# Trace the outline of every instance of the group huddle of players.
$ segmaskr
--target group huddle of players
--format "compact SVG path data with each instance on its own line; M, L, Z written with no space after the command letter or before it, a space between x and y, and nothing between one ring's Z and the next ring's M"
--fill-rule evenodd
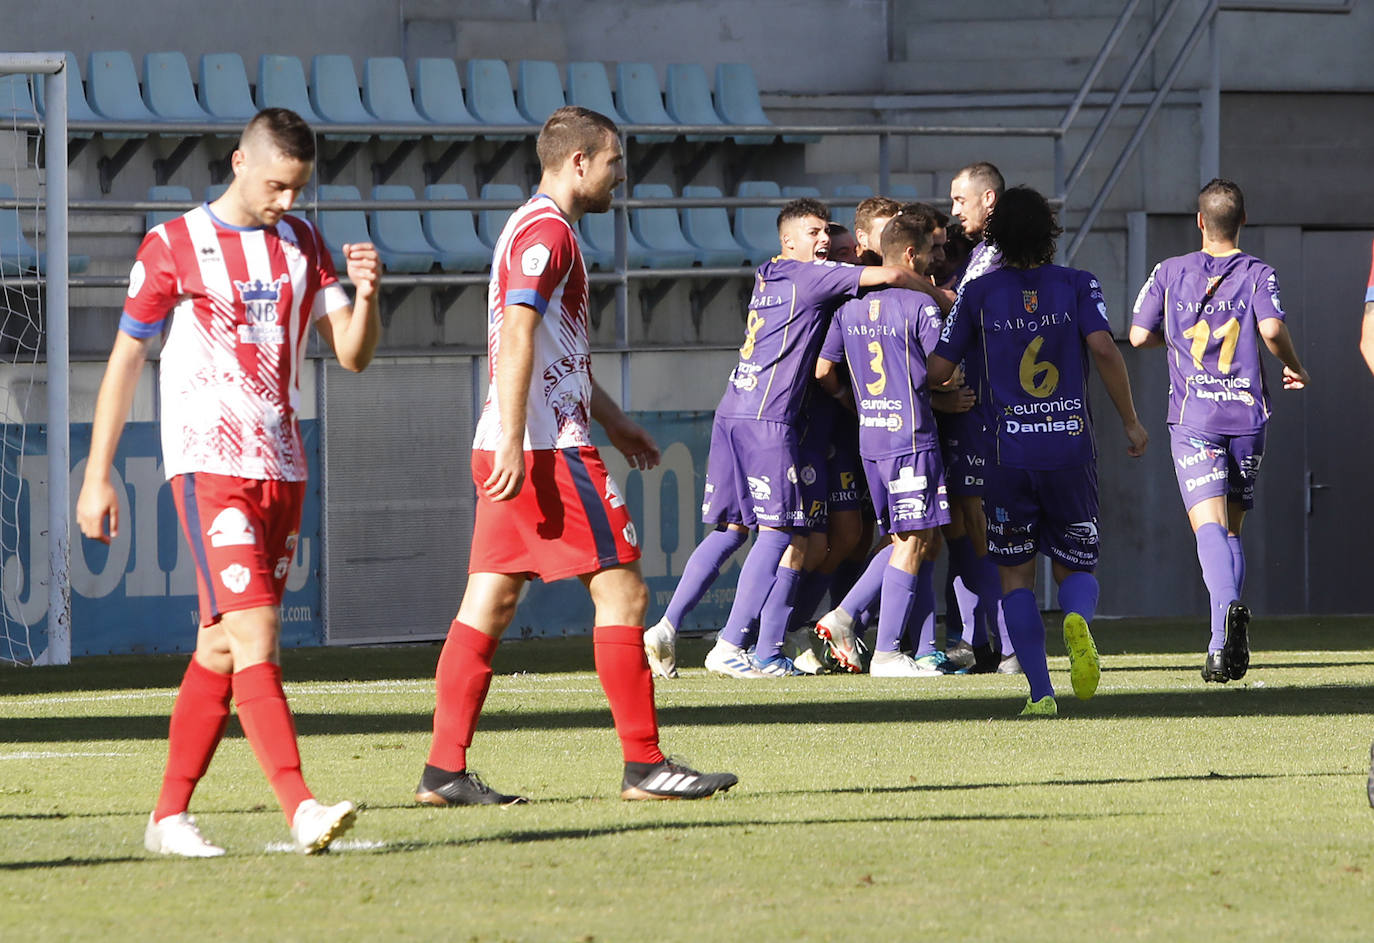
M1087 389L1090 357L1122 423L1130 456L1142 455L1149 437L1136 415L1127 370L1112 334L1100 285L1091 273L1053 264L1060 229L1046 198L1025 186L1008 189L994 165L976 162L960 171L950 185L954 221L931 205L873 197L857 206L852 237L816 200L794 200L779 212L780 255L759 268L745 324L746 336L714 418L702 519L713 528L694 551L662 619L645 632L645 649L656 676L676 677L676 630L750 533L758 534L740 571L734 605L704 664L714 673L747 680L818 673L826 668L904 678L991 671L1025 674L1031 691L1022 714L1044 716L1058 713L1046 664L1045 631L1034 592L1037 554L1051 558L1074 694L1086 700L1096 691L1101 668L1090 630L1098 598L1098 498L1095 436ZM1284 387L1300 389L1307 379L1286 332L1273 269L1235 246L1244 213L1241 191L1228 181L1212 181L1198 198L1203 250L1159 264L1137 300L1130 339L1137 346L1171 346L1170 442L1211 600L1211 633L1202 673L1209 682L1239 679L1248 669L1248 610L1239 602L1244 569L1239 528L1252 499L1269 407L1258 350L1261 339L1284 364ZM948 545L947 646L936 645L934 561ZM811 631L825 643L823 660L810 648ZM865 646L865 630L876 623L876 639Z

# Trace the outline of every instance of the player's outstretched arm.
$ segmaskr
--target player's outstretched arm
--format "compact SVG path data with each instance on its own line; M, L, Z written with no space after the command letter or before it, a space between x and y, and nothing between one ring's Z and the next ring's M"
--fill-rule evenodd
M1301 363L1285 323L1280 318L1267 318L1260 321L1258 326L1260 334L1270 352L1283 363L1283 388L1290 390L1301 390L1311 383L1310 377Z
M131 408L137 384L151 341L137 339L120 331L117 335L98 394L91 434L91 444L84 478L77 502L77 522L84 536L109 544L111 538L118 536L119 516L118 500L110 479L110 471L116 448ZM107 517L109 522L108 534L105 527Z
M954 297L952 293L938 288L931 280L908 269L895 266L866 266L860 276L860 288L897 287L923 292L930 295L945 315L953 307Z
M1139 421L1133 402L1133 397L1126 365L1110 332L1103 330L1089 333L1085 339L1104 384L1122 422L1128 440L1127 453L1134 458L1144 454L1149 438L1148 433Z
M1132 325L1129 334L1129 340L1132 346L1136 348L1146 349L1160 347L1165 344L1165 339L1162 333L1154 332L1138 325Z
M615 401L593 380L592 384L591 409L592 418L604 428L613 445L623 454L634 468L647 470L658 465L661 459L660 450L649 432L628 417Z
M1370 371L1374 374L1374 302L1367 302L1364 307L1360 347L1361 352Z
M382 266L374 245L364 244L348 244L343 247L347 274L355 289L354 303L329 312L327 318L318 323L320 332L330 344L341 366L352 372L361 372L370 364L380 338L381 327L377 294L382 272Z
M927 359L927 378L929 386L933 388L943 387L953 379L958 365L954 362L938 354L930 354Z

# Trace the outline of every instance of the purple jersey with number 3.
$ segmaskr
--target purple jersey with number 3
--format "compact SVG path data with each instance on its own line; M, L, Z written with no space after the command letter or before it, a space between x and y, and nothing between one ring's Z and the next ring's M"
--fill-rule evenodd
M929 295L906 289L888 288L845 303L836 314L831 330L840 334L858 411L860 455L866 459L876 459L938 448L938 440L927 383L926 359L938 340L941 324L939 307Z
M1170 379L1170 400L1167 422L1209 432L1238 435L1262 430L1271 413L1260 353L1258 322L1271 318L1284 319L1275 271L1261 260L1238 250L1221 256L1201 251L1167 259L1157 265L1136 299L1132 324L1165 336Z
M814 375L815 361L832 313L844 301L858 294L862 267L827 261L805 262L775 257L758 268L746 322L746 337L739 351L740 357L717 408L718 416L793 423L799 420L807 385Z
M997 464L1026 469L1051 470L1089 463L1096 457L1087 392L1088 362L1084 338L1097 331L1110 331L1099 281L1089 272L1053 265L1026 269L1002 268L966 284L946 320L935 353L955 364L966 357L981 371L985 396L978 406L987 428L993 433Z

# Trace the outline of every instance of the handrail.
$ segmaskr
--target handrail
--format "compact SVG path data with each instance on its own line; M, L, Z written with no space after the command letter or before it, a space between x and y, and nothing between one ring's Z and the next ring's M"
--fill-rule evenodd
M1128 0L1074 97L1060 122L1059 127L1066 132L1072 125L1080 109L1091 91L1093 85L1128 24L1139 4L1139 0Z

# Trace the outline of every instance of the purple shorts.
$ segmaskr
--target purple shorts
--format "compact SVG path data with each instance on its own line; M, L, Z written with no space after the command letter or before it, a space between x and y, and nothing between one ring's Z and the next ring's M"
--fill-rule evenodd
M998 566L1013 566L1024 563L1040 552L1071 570L1092 572L1097 565L1099 553L1098 519L1098 490L1095 464L1090 463L1065 469L1049 470L1028 470L993 464L989 466L983 504L987 517L989 551Z
M985 481L988 463L984 448L987 440L982 430L982 421L975 410L959 414L936 413L937 424L941 440L941 450L945 463L949 492L953 496L982 496L985 492Z
M951 522L942 460L936 448L915 453L877 459L862 459L879 528L884 534L903 533L934 528Z
M1186 510L1206 499L1224 496L1230 503L1239 503L1246 511L1254 507L1254 492L1265 443L1265 430L1243 436L1204 432L1178 424L1169 425L1171 450L1176 477Z
M775 422L717 417L713 424L701 518L707 524L735 523L753 528L759 526L805 528L805 508L799 473L800 431L791 425Z

